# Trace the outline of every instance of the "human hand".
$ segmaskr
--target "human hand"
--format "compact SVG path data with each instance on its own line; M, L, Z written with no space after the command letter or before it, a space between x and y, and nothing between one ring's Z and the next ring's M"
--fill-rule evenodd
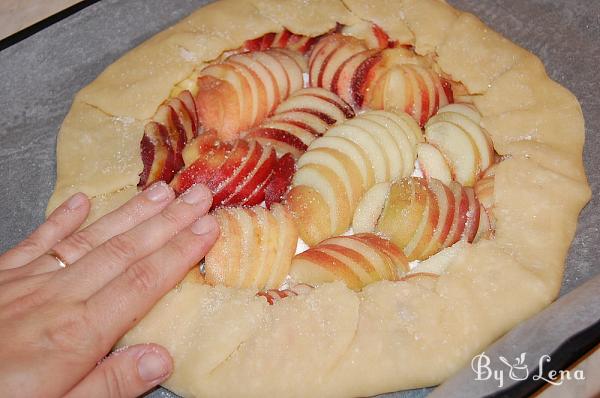
M90 202L84 194L76 194L60 206L32 235L0 257L0 387L6 396L43 397L67 396L72 397L135 397L167 379L172 370L172 359L164 347L152 344L131 346L105 357L120 337L140 320L162 296L175 286L206 253L217 239L220 230L213 216L206 214L211 207L212 195L203 185L194 186L176 200L173 192L165 183L157 183L118 209L78 232L90 209ZM51 250L68 265L63 269Z

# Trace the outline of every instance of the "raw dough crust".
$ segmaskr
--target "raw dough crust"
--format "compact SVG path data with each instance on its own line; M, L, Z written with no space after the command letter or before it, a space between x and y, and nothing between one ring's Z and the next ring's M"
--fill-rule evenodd
M475 354L518 323L541 310L557 296L562 278L565 256L575 232L578 214L591 196L582 162L584 122L576 97L548 78L539 59L485 26L475 16L459 12L440 0L380 0L367 2L352 0L220 0L195 12L175 26L159 34L115 62L77 96L58 136L58 182L48 209L54 208L72 192L83 191L93 197L93 218L106 213L133 196L141 166L138 150L144 122L178 83L193 73L193 69L250 39L285 27L299 34L323 34L338 23L350 23L358 18L376 21L395 39L414 42L417 53L435 55L443 71L466 86L484 117L482 123L491 135L497 152L509 157L497 167L495 187L496 238L432 257L427 269L447 268L434 283L420 284L416 280L374 283L357 294L340 283L326 284L303 296L288 298L270 306L253 291L204 286L201 278L188 278L161 300L141 322L121 340L121 345L152 341L164 345L175 358L175 373L164 385L179 394L193 396L360 396L438 384L466 363Z

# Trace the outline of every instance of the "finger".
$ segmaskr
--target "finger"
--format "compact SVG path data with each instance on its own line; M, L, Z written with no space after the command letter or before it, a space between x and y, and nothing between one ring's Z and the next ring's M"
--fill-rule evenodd
M89 212L90 204L88 199L84 193L76 193L51 213L47 220L34 231L31 235L16 246L8 251L0 257L0 270L14 268L22 266L30 262L50 250L56 243L70 235L79 228L86 218Z
M219 234L219 227L215 218L211 214L201 218L189 228L180 233L161 249L133 265L125 272L94 295L86 302L87 310L90 318L106 335L104 340L113 341L121 336L149 311L159 299L183 279L187 272L203 258L217 239Z
M142 344L128 347L122 350L118 350L109 356L102 362L65 396L71 398L81 397L90 398L115 398L136 397L156 386L169 377L173 368L172 359L167 350L159 345L151 344Z
M159 249L175 236L178 232L186 228L209 210L212 203L212 193L203 185L196 185L191 188L177 200L173 202L161 212L126 232L110 239L106 242L86 255L74 264L66 268L64 277L68 279L65 283L74 287L70 293L78 297L88 297L119 275L132 264Z
M52 248L67 264L72 264L96 247L113 237L123 233L160 212L174 199L174 191L165 183L161 181L156 183L114 211L106 215L87 227L63 240Z
M8 282L15 281L21 279L51 272L64 268L64 263L56 257L50 254L45 254L27 264L17 268L8 269L0 272L0 284L4 284Z

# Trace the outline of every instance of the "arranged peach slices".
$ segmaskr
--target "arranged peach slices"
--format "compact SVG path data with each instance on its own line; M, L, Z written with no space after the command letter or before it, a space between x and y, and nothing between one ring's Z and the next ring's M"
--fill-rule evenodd
M213 212L218 220L221 230L220 237L215 245L205 257L205 278L208 284L221 284L229 287L244 288L253 288L258 290L275 289L281 285L288 274L292 258L295 252L298 236L294 222L283 206L275 204L270 211L262 207L242 208L221 208Z
M298 169L293 178L291 191L287 194L286 205L296 219L301 238L311 246L327 238L344 233L350 226L355 209L364 193L377 183L411 175L414 168L417 144L422 140L421 130L411 117L405 114L397 114L381 111L369 111L329 129L325 135L313 141L306 152L298 160Z
M236 206L240 205L251 206L257 205L265 201L268 208L272 204L281 201L289 185L295 170L295 162L290 153L278 158L274 148L270 146L265 146L256 141L237 140L233 142L224 142L218 139L215 133L205 133L187 145L183 153L183 158L187 167L180 171L170 183L177 195L183 193L193 185L199 183L205 184L213 193L213 208L220 206Z
M289 153L296 158L304 153L313 140L323 135L330 126L344 121L348 118L354 117L354 110L338 96L322 88L307 88L297 91L277 107L275 114L256 127L243 134L245 138L255 140L265 145L270 145L274 147L279 155Z
M427 179L415 177L409 177L390 183L385 183L374 186L363 198L356 211L353 221L353 229L355 233L368 232L377 232L387 237L403 251L409 260L424 260L444 248L449 247L461 240L472 242L480 235L487 233L489 226L484 220L480 220L482 208L472 188L462 186L453 180L448 187L437 179Z
M198 115L205 129L216 131L222 140L238 139L240 132L256 125L271 113L284 100L291 94L303 87L303 73L307 70L306 59L298 52L287 49L273 49L265 51L257 51L231 55L222 62L210 65L202 70L198 79L198 92L196 99Z
M295 256L292 261L290 276L293 281L307 283L313 285L336 281L343 281L350 289L359 290L370 283L382 280L397 280L410 270L408 261L400 249L388 240L373 234L358 234L349 236L341 236L327 239L321 242L316 246Z
M386 48L390 44L380 35L375 34L375 40L368 34L369 28L359 24L346 29L347 34L356 30L366 41L339 33L330 34L318 41L311 52L308 65L311 86L325 88L337 94L355 108L381 109L408 113L422 126L443 106L454 101L451 84L433 71L428 60L418 56L408 48Z
M395 42L378 26L363 20L349 26L341 26L322 36L311 38L285 30L246 41L241 48L229 51L176 86L172 97L162 103L146 126L140 146L143 166L138 188L142 189L159 180L168 181L178 196L195 184L205 184L213 193L212 211L221 226L220 238L205 258L203 278L207 284L252 289L271 306L288 297L306 294L322 283L341 281L356 291L375 281L407 281L432 290L445 265L461 246L494 236L494 188L497 156L487 132L481 127L482 116L472 104L454 103L454 96L468 102L466 88L443 77L433 58L416 55L411 46ZM309 248L295 255L300 237ZM421 261L412 272L408 264L412 260Z
M422 144L418 150L420 167L424 174L429 177L438 179L447 184L449 177L463 185L472 187L480 177L482 173L490 167L495 161L495 154L492 142L486 131L480 125L481 116L475 108L470 105L457 103L448 105L440 109L436 116L430 119L425 128L425 134L426 144Z

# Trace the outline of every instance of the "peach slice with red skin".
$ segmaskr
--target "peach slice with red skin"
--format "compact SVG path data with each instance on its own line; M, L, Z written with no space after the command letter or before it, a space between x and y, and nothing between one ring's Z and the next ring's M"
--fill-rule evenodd
M463 239L470 243L474 241L478 231L480 223L480 211L481 207L479 202L476 198L473 188L469 187L463 187L467 195L469 205L467 213L467 218L465 228L462 239Z
M347 42L341 45L336 49L334 50L324 59L319 72L316 86L324 88L328 90L333 90L333 86L332 83L335 75L339 68L349 59L356 54L357 54L368 49L360 40L348 40Z
M344 236L327 239L311 249L297 255L293 258L290 273L292 280L313 285L336 281L343 281L350 289L359 290L370 283L380 280L397 280L399 274L403 274L408 267L408 263L400 251L384 239L373 234L363 234L355 236ZM397 265L395 261L401 262Z
M443 245L445 247L450 247L461 239L465 230L467 219L467 213L469 210L469 199L467 193L459 183L452 181L449 187L454 196L455 202L455 208L452 225L447 237Z
M354 88L357 87L361 88L362 84L357 83L355 80L356 70L367 60L377 54L377 50L367 50L356 54L349 58L338 68L333 77L331 83L331 90L338 95L345 101L350 104L357 106L354 102Z
M294 157L288 153L279 159L273 171L273 174L268 184L265 189L265 204L268 209L270 209L274 203L280 203L283 199L291 183L293 175L295 171L296 163Z
M421 259L427 258L443 249L443 245L450 231L454 217L455 205L455 200L454 195L449 188L437 179L428 179L427 183L430 190L435 195L439 211L438 223L434 226L433 235L430 240L429 245L425 248L420 256Z
M160 180L170 182L177 171L174 150L171 145L166 128L160 124L152 121L146 124L143 137L140 143L141 156L143 165L143 169L140 175L140 179L138 187L143 189Z

